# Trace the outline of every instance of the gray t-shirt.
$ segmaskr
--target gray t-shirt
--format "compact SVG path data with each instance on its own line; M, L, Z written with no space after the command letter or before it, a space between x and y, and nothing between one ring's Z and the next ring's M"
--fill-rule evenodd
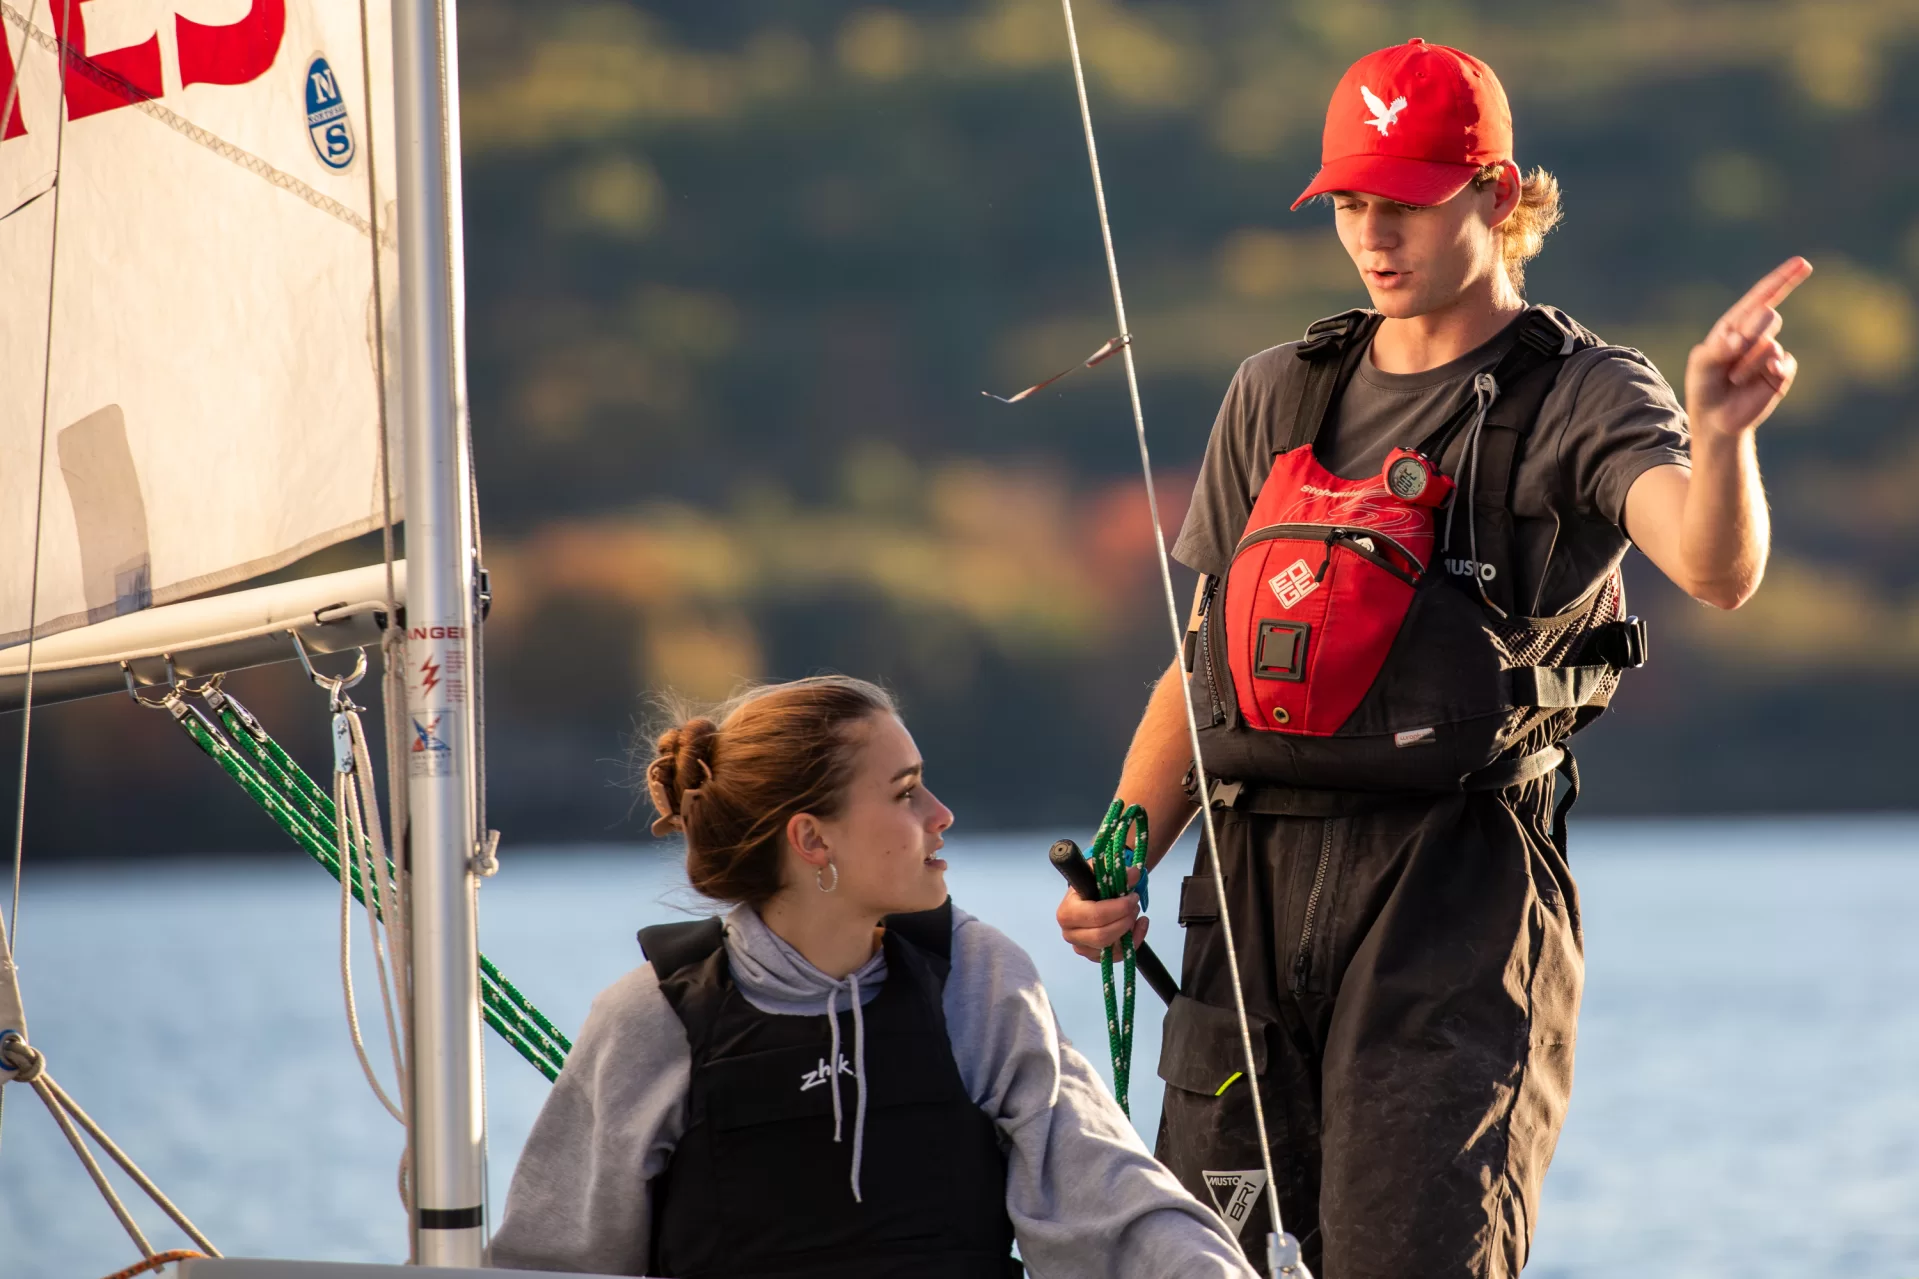
M1515 550L1518 560L1517 602L1534 616L1551 615L1576 602L1621 559L1629 544L1623 525L1626 493L1644 471L1663 464L1690 465L1686 414L1656 367L1636 350L1601 344L1570 355L1522 448L1514 484ZM1173 550L1176 559L1202 573L1223 575L1289 427L1305 364L1291 342L1254 355L1240 365L1217 416L1189 511ZM1495 365L1517 338L1518 320L1488 342L1451 363L1415 375L1379 372L1367 352L1314 445L1319 463L1347 479L1377 475L1393 447L1413 447L1471 397L1472 376Z

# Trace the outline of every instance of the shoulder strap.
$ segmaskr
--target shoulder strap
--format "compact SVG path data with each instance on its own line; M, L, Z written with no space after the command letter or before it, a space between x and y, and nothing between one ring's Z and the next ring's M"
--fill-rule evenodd
M886 916L883 922L887 932L929 954L944 964L950 963L952 930L952 902L950 896L941 906L926 911Z
M1525 435L1538 415L1539 404L1526 402L1534 386L1526 380L1531 373L1570 354L1580 344L1578 335L1560 325L1549 313L1534 307L1524 315L1515 343L1491 372L1499 398L1488 415L1488 426L1507 426ZM1439 465L1448 449L1477 414L1475 398L1468 397L1459 408L1418 444L1416 449ZM1557 368L1539 384L1539 403L1556 379ZM1463 471L1463 463L1454 472Z
M1523 442L1530 433L1567 357L1581 344L1578 336L1541 308L1533 307L1523 317L1517 340L1491 372L1496 391L1470 466L1474 473L1462 489L1470 492L1473 510L1466 513L1475 526L1471 531L1480 564L1471 566L1495 606L1509 614L1516 610L1514 536L1511 491ZM1448 558L1467 559L1466 520L1452 521L1453 538L1443 552ZM1454 473L1465 476L1469 461L1462 458ZM1495 574L1488 581L1479 566L1491 566Z
M1308 364L1293 423L1282 452L1313 443L1343 388L1362 359L1383 316L1367 309L1354 309L1316 321L1308 327L1305 338L1294 353Z
M720 949L724 940L724 924L718 916L706 919L651 926L637 931L638 942L662 983L678 971L702 961Z

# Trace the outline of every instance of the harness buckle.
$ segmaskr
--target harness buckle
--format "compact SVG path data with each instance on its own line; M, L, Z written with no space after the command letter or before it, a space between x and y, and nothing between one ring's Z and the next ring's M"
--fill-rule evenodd
M1209 799L1210 806L1219 809L1232 809L1239 803L1245 784L1237 781L1214 778Z
M1581 660L1602 662L1619 670L1640 668L1646 663L1648 654L1648 628L1644 620L1635 615L1622 620L1599 625L1590 632L1582 647Z

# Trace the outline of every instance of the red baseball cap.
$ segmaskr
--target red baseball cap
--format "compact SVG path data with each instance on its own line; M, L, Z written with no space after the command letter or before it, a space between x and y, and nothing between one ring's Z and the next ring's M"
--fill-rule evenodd
M1321 170L1292 207L1296 209L1315 195L1339 191L1361 192L1412 205L1432 205L1453 197L1484 165L1511 160L1513 152L1511 113L1502 85L1488 65L1461 51L1417 39L1360 58L1345 74L1329 105L1323 136Z

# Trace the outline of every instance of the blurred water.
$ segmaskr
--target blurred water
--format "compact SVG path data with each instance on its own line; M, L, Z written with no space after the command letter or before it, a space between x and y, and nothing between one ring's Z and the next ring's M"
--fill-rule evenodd
M1919 1275L1919 949L1908 921L1919 892L1919 820L1808 820L1580 825L1574 858L1584 891L1590 967L1574 1106L1548 1187L1530 1275L1568 1279L1636 1274L1752 1279L1813 1273L1869 1279ZM370 1097L346 1038L337 977L337 897L318 870L290 853L284 862L133 863L66 869L30 867L18 946L33 1035L55 1074L228 1253L393 1261L405 1252L394 1186L398 1129ZM632 848L508 854L504 872L483 889L483 947L563 1028L577 1028L594 993L640 959L631 933L686 905L676 865ZM12 1277L98 1277L129 1262L129 1247L34 1096L9 1088L0 1148L0 1272ZM958 902L1018 938L1037 958L1069 1036L1106 1068L1098 974L1052 939L1051 911L1059 890L1038 836L953 840L950 879ZM489 1038L492 1199L497 1214L515 1158L548 1085ZM1143 987L1135 1070L1137 1123L1150 1135L1157 1120L1157 1005ZM1155 938L1177 963L1178 935L1168 916ZM157 1245L184 1242L143 1211ZM374 1008L364 954L359 965L363 1013ZM376 1013L366 1021L370 1043L383 1053Z

